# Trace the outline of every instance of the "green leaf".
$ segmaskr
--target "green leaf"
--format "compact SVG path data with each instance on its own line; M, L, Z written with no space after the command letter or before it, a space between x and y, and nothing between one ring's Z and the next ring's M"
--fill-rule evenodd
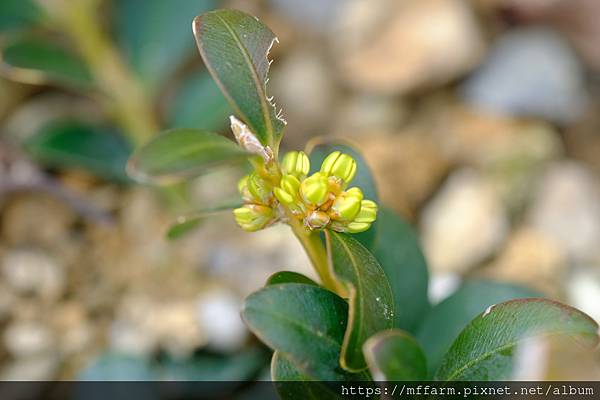
M298 283L319 286L316 282L302 274L296 272L290 271L279 271L270 276L267 281L266 286L281 284L290 283Z
M29 37L14 40L3 48L1 57L3 69L8 78L29 83L40 84L51 82L71 87L87 89L92 86L92 76L86 64L75 54L61 45L45 38Z
M124 54L133 68L140 77L144 85L152 93L156 91L164 81L176 71L188 57L193 56L194 46L194 41L190 33L190 28L192 17L202 12L212 9L216 6L217 0L146 0L141 3L139 0L119 0L112 3L114 7L117 39ZM201 128L211 128L206 125Z
M418 323L430 308L427 295L428 291L428 274L427 265L420 246L418 238L413 229L390 209L381 206L378 217L377 236L372 252L385 272L392 290L394 298L394 327L411 332L415 331Z
M363 246L349 235L342 234L331 231L326 231L326 241L328 256L331 261L331 268L337 280L341 282L345 297L349 297L349 325L345 334L340 360L340 364L344 369L355 372L365 369L366 364L362 350L363 344L369 337L382 330L393 328L394 302L392 292L385 273L373 255Z
M225 201L215 206L206 208L178 217L175 223L170 226L167 232L166 237L171 240L177 239L199 227L200 225L205 219L225 211L228 211L241 206L242 202L240 198L236 197Z
M425 380L427 376L426 358L420 346L411 335L401 330L394 329L392 330L382 331L368 339L363 348L369 368L375 380L380 381L414 381Z
M228 116L234 113L228 103L221 93L218 87L209 74L202 72L188 77L183 83L174 100L171 104L168 112L169 116L169 126L176 128L179 127L196 127L213 131L220 131L227 127L229 121Z
M357 164L357 169L356 174L349 187L359 187L363 192L365 199L372 200L379 204L379 201L374 179L369 168L361 154L350 145L338 143L321 143L322 139L317 138L314 145L309 144L306 149L310 159L311 167L311 173L319 171L322 163L327 156L334 151L339 151L347 154L353 157ZM367 248L372 248L377 234L379 217L372 225L370 229L362 233L352 236Z
M175 181L179 179L201 175L211 168L219 165L237 163L247 160L248 154L232 141L217 134L196 129L179 128L165 131L135 152L128 165L128 171L132 177L140 181Z
M501 283L475 280L467 282L453 294L430 310L425 316L417 331L416 338L423 347L428 361L430 375L437 369L445 352L449 349L453 341L466 325L477 315L482 312L490 305L517 298L539 296L537 292L518 286Z
M35 4L33 0L2 0L0 3L0 32L14 30L24 28L34 24L40 21L42 17L42 13L39 7Z
M217 10L195 17L193 26L198 48L206 66L237 114L257 137L263 145L270 145L276 154L286 121L278 116L274 105L269 99L266 92L267 75L270 63L268 53L276 38L272 31L254 17L237 10Z
M88 125L84 123L75 121L58 121L49 124L42 128L39 132L24 143L25 148L32 157L46 165L59 168L76 168L84 170L103 178L120 182L129 182L124 168L131 151L131 145L123 136L108 128Z
M257 335L264 343L301 367L301 373L318 380L333 381L351 379L351 376L339 367L339 357L347 320L348 305L345 301L333 293L317 286L297 283L290 283L268 286L252 294L246 298L242 312L242 316L253 333Z
M274 352L271 364L272 378L276 383L278 393L281 399L288 400L310 400L335 399L339 398L328 388L324 382L314 381L311 377L304 374L287 358L278 351Z
M436 379L446 381L465 380L470 381L507 380L512 378L515 350L524 341L535 337L556 335L568 337L592 351L598 343L598 325L594 320L577 309L550 300L538 299L518 299L491 306L472 321L460 334L444 357L436 375Z

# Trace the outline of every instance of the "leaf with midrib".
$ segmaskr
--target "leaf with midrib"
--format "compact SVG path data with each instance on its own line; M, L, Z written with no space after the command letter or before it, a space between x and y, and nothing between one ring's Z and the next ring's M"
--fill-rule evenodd
M207 207L181 216L168 228L166 237L171 240L177 239L181 237L195 229L206 219L226 211L229 211L242 205L242 200L237 196L234 198L228 199L211 207Z
M279 271L270 276L267 281L266 286L279 284L292 283L299 283L312 285L319 286L316 282L302 274L292 271Z
M363 343L372 335L382 330L392 328L393 324L394 306L393 297L390 286L385 273L373 255L363 246L349 235L339 233L331 231L326 231L326 242L330 268L341 285L340 289L349 300L349 306L348 327L344 336L344 340L340 357L340 363L344 369L354 372L360 371L366 368L366 364L362 350Z
M278 117L274 104L270 101L266 93L267 74L269 69L268 53L276 39L272 31L254 17L237 10L216 10L198 16L194 19L193 28L199 51L208 70L218 84L234 110L264 145L270 145L276 152L286 122Z
M469 380L506 380L511 378L516 347L525 340L541 336L563 335L572 338L581 345L593 350L598 343L598 324L584 313L571 307L554 301L537 298L512 300L490 307L472 321L460 334L444 357L436 375L436 379L444 381Z
M209 168L225 164L239 163L247 159L249 154L232 141L218 134L196 129L177 128L166 131L138 149L130 159L128 165L128 172L132 178L142 182L155 180L160 181L170 181L197 176L206 173Z

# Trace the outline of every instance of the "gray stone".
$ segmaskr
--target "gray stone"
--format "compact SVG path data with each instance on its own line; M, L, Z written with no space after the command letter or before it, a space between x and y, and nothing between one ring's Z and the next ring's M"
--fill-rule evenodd
M64 267L57 260L46 253L38 250L28 249L14 249L7 252L2 259L2 274L8 285L18 292L27 293L33 292L47 299L54 299L61 295L65 285Z
M208 346L218 351L227 352L233 352L240 349L248 336L247 330L240 316L241 304L241 299L228 291L221 290L219 291L210 291L200 296L197 300L196 306L198 323L206 336Z

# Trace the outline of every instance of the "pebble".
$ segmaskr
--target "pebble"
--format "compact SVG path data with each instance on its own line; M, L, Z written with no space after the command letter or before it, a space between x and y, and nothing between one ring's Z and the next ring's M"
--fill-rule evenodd
M240 349L248 337L248 332L240 316L241 302L239 298L232 293L222 290L204 293L196 300L196 315L199 325L206 335L207 341L207 345L212 349L223 352L230 353Z
M575 268L573 273L569 276L566 282L566 288L568 303L586 313L596 321L600 321L600 309L598 306L600 303L600 275L598 272L600 269L599 265L583 265L578 268Z
M29 321L17 321L10 324L5 330L3 336L5 348L16 358L24 358L38 355L52 350L54 343L53 335L48 328L39 322Z

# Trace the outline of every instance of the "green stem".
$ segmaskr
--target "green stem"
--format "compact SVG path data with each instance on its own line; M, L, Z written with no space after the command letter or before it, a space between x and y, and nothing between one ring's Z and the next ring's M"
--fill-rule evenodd
M304 248L324 287L338 294L338 286L337 282L331 273L326 250L317 232L308 232L301 222L292 217L290 220L290 225L294 233Z

